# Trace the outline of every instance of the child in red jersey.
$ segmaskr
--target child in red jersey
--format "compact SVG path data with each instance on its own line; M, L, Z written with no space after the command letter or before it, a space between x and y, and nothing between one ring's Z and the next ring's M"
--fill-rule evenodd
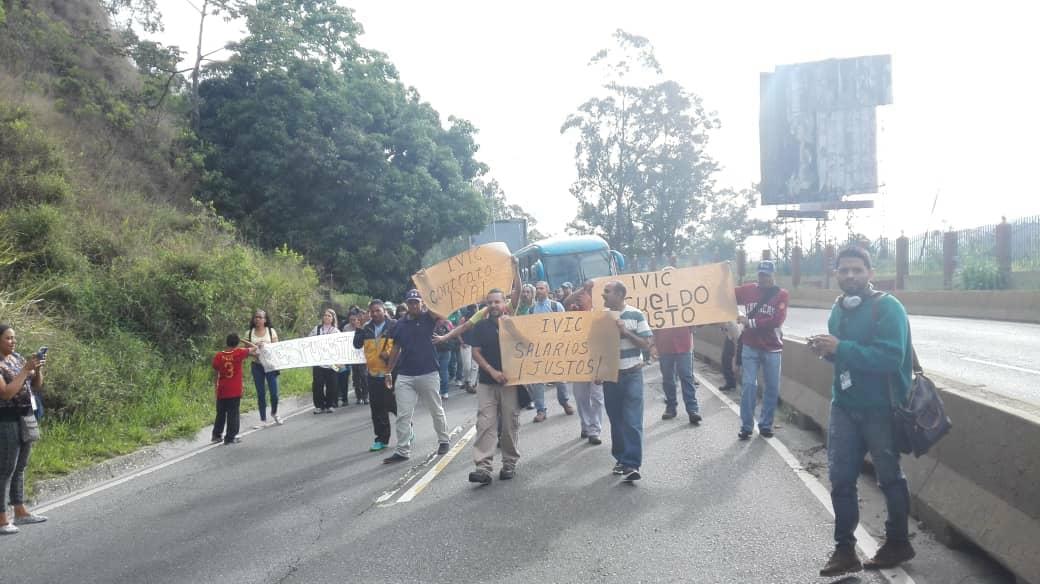
M239 336L233 332L226 337L226 349L216 354L213 359L212 366L216 372L216 417L212 437L214 443L223 441L225 445L241 442L237 436L239 429L239 407L243 390L243 361L256 352L256 347L249 342L250 348L238 347L241 343Z

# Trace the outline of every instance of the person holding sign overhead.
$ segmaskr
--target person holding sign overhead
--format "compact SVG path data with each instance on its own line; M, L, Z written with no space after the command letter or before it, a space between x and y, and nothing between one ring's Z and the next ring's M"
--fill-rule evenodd
M605 308L618 316L617 325L620 336L620 358L617 382L603 381L605 406L611 429L611 452L617 462L612 473L624 476L624 481L629 483L641 479L640 471L642 458L644 389L642 367L642 351L651 349L653 336L644 314L639 309L626 304L627 289L620 281L610 281L605 286L602 294Z
M492 481L491 473L495 449L500 436L502 455L502 467L499 474L499 480L508 480L514 477L516 465L520 456L517 446L519 429L519 399L516 385L507 385L507 378L503 370L499 338L499 323L505 308L504 293L498 289L492 289L487 296L488 317L475 326L474 335L473 356L480 368L477 391L478 409L476 440L474 444L474 462L477 469L469 474L468 481L488 486ZM497 430L501 422L501 431Z
M385 377L385 387L395 392L397 408L396 430L397 444L394 454L383 460L388 464L409 460L413 438L412 419L418 401L423 401L430 412L439 442L438 455L446 454L449 449L449 437L446 419L439 390L440 384L439 367L433 342L433 333L437 323L443 317L430 310L422 310L423 299L421 293L415 288L406 293L405 302L408 311L404 319L400 319L392 335L394 345L390 359L390 369L397 372L396 382L391 376Z

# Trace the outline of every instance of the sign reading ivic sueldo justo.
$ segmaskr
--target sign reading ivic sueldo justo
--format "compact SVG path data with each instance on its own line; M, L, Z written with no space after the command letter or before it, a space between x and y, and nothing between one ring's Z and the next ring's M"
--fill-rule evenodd
M626 303L639 309L646 314L649 326L654 329L662 329L718 323L737 320L737 307L734 292L734 282L728 262L683 268L669 268L661 271L619 275L595 279L593 294L594 308L603 309L602 289L606 283L613 280L622 282L627 290Z

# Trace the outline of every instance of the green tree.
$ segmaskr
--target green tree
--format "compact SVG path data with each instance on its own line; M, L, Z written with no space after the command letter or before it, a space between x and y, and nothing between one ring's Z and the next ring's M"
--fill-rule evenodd
M690 250L701 256L714 260L734 259L737 250L748 237L755 235L773 235L776 225L772 222L751 218L750 211L755 205L759 195L755 189L719 189L707 198L706 212L695 222L687 228L687 236L690 242Z
M705 151L709 131L720 126L717 117L704 109L702 100L675 82L661 79L662 72L648 39L618 30L614 36L617 46L598 52L589 64L603 69L607 78L603 94L587 101L562 124L561 133L575 131L578 137L575 153L578 176L570 191L579 201L579 213L569 226L572 231L598 234L608 239L614 247L630 254L670 255L688 246L687 226L704 211L704 200L711 191L717 164Z
M395 294L406 288L409 276L420 267L422 254L447 236L477 232L487 221L486 208L472 181L487 170L476 158L475 128L467 121L450 117L445 128L438 113L412 88L405 88L384 55L361 47L355 38L362 32L351 11L330 0L297 0L290 2L261 1L243 10L250 34L233 46L236 53L228 62L207 68L201 85L200 136L209 148L201 197L212 201L220 213L244 225L245 233L270 249L286 242L323 268L326 279L351 290Z

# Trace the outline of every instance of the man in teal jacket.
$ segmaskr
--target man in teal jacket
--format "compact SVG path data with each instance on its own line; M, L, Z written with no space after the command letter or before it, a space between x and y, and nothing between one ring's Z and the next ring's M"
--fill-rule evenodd
M835 364L827 444L832 502L835 514L835 551L819 575L828 577L865 569L889 569L915 556L908 536L909 490L907 481L899 465L899 453L894 443L891 404L905 401L912 379L912 348L908 321L904 306L893 296L875 291L869 282L873 276L870 255L860 248L848 248L839 253L836 267L838 280L844 294L835 303L828 323L829 335L814 336L808 341L815 353ZM861 563L856 553L854 532L859 521L857 478L867 451L871 455L876 477L885 497L888 512L885 541L873 558Z

